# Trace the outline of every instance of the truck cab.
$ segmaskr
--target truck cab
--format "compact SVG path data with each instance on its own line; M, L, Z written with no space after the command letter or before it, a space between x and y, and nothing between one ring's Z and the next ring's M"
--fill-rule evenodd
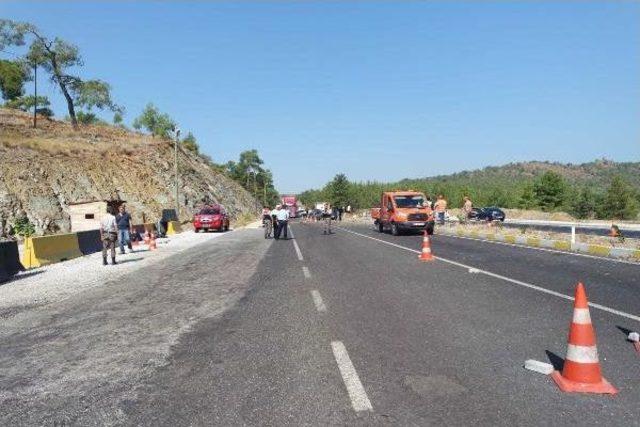
M414 191L393 191L393 192L382 192L380 207L372 209L371 214L374 221L374 225L380 233L388 230L394 235L398 235L403 232L414 231L416 230L421 231L426 230L429 235L433 234L434 224L433 212L423 193Z

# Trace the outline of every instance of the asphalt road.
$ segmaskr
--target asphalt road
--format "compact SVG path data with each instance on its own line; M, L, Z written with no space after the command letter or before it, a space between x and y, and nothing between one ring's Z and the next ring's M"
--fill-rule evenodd
M432 246L438 260L425 264L416 259L421 237L380 234L365 225L343 225L327 236L317 224L294 223L291 227L295 238L284 241L263 240L260 229L234 233L163 261L161 270L82 294L52 307L43 307L10 319L11 333L4 331L0 383L0 425L40 425L63 421L71 425L418 425L640 425L640 359L623 332L639 329L640 266L636 265L436 235ZM617 396L563 394L549 377L522 369L527 358L561 364L572 314L571 294L577 280L584 281L591 301L600 306L591 308L604 376L620 390ZM64 346L74 343L73 359Z

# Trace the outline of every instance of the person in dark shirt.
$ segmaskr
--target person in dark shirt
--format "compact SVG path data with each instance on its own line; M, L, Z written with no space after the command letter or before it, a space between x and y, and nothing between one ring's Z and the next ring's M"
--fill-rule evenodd
M133 251L130 235L133 231L132 228L131 217L129 213L127 212L124 204L119 206L119 211L116 216L116 220L118 231L118 238L120 249L121 254L125 254L124 244L126 240L127 246L132 253Z

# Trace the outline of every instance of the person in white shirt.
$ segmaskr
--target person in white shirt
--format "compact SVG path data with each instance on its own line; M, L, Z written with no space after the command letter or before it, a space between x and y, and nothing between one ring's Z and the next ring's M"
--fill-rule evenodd
M100 225L101 238L103 245L102 253L103 261L103 265L107 265L107 253L110 248L111 254L112 265L116 265L115 251L118 233L117 222L114 213L115 209L111 206L107 206L107 214L102 219Z
M289 212L287 209L283 209L281 205L277 205L276 208L275 214L277 222L277 226L274 235L274 239L279 240L281 235L283 231L285 241L288 237L288 226Z

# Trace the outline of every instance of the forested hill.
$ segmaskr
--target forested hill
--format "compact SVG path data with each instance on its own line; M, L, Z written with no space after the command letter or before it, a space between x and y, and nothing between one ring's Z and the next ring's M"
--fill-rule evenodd
M603 159L587 163L579 164L566 164L551 162L542 162L538 161L514 163L501 166L493 166L482 169L418 179L406 179L399 182L403 184L416 182L427 183L450 182L473 185L497 183L506 185L511 184L522 184L535 179L549 171L559 174L567 183L577 185L589 185L604 191L610 183L613 176L620 175L626 182L640 190L640 162L616 162Z
M299 196L303 202L313 202L319 200L327 200L340 204L347 203L356 207L365 208L377 204L381 191L396 189L412 189L424 192L432 196L443 193L453 207L460 205L464 195L470 196L476 206L494 205L509 208L539 209L547 211L568 211L577 217L586 218L591 217L636 219L640 204L640 162L616 162L603 159L583 164L566 164L534 161L487 167L483 169L424 178L408 179L390 183L370 182L351 183L344 175L338 175L322 189L306 191Z

